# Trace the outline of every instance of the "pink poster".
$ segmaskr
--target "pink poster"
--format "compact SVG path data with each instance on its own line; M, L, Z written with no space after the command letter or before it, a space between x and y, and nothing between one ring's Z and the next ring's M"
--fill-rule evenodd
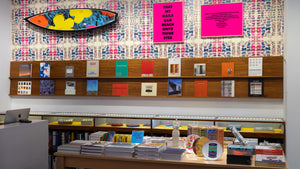
M207 5L202 5L201 8L201 36L204 37L210 37L231 36L243 36L243 3L231 3L233 4L229 4Z
M183 26L183 2L174 2L172 3L159 3L153 4L153 42L156 43L166 43L183 42L183 33L184 35Z

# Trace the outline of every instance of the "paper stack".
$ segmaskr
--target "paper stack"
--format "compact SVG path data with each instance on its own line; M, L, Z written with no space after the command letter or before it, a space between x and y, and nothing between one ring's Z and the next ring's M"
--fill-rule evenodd
M177 148L173 148L167 147L161 154L161 159L164 160L172 160L181 161L183 153L185 152L185 149Z
M107 132L100 131L90 134L89 140L94 141L101 141L101 139L102 139L104 134L107 134Z
M115 143L110 144L106 146L105 147L105 156L124 157L131 158L133 157L135 148L138 144L126 143L119 142L115 142Z
M280 167L284 167L285 165L285 158L283 154L283 151L281 147L267 146L256 146L256 154L255 165L258 166L265 166Z
M82 145L81 152L81 154L92 155L103 155L104 153L104 147L109 144L110 144L110 142L98 141L97 142L93 142Z
M138 145L135 150L136 150L135 155L136 158L141 159L159 159L160 157L161 152L165 150L166 148L166 144L164 143L145 143Z

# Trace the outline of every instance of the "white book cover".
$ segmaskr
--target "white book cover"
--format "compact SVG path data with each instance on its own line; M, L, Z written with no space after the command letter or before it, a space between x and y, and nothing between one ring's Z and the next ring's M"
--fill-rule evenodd
M224 97L235 97L235 81L233 80L222 80L221 83L221 96Z
M168 76L174 76L172 77L176 76L174 77L178 76L181 76L181 59L179 58L169 58L168 63Z
M18 89L17 94L20 95L31 95L31 83L33 82L29 81L18 81Z
M248 61L248 76L262 76L263 64L263 58L249 58Z
M87 77L98 77L99 75L99 61L87 61L86 74Z
M194 64L194 76L206 76L206 64L204 63L196 63L198 64Z
M141 86L142 84L141 89L141 96L157 96L157 83L142 83Z
M65 88L65 95L76 95L76 81L66 81Z

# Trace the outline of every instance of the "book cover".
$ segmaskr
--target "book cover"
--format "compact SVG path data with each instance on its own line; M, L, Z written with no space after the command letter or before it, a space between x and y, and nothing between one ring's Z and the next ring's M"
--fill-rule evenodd
M65 77L74 77L74 66L66 66L65 69Z
M18 81L18 89L17 94L20 95L31 95L31 83L33 82L29 81Z
M128 96L128 84L113 84L112 91L112 95L115 96Z
M115 68L115 77L128 77L128 62L127 60L123 60L121 61L116 61Z
M182 96L182 79L168 79L168 96Z
M206 64L204 63L196 63L198 64L194 64L194 76L206 76Z
M131 143L140 143L140 145L143 141L144 133L144 131L137 131L133 130L132 133L131 139Z
M169 58L168 63L168 76L181 76L181 59L179 58Z
M86 73L86 77L98 77L99 75L99 61L87 61Z
M229 77L234 76L234 62L225 62L227 63L222 63L222 76L226 76Z
M98 95L98 80L87 80L87 95Z
M141 86L141 96L157 96L157 83L142 83Z
M248 58L248 76L262 76L263 72L262 74L263 66L263 58Z
M20 64L19 67L19 77L31 77L32 75L32 64Z
M66 81L65 86L65 95L76 95L76 81Z
M222 80L221 83L221 96L224 97L234 97L235 95L235 81L233 80Z
M264 95L264 80L262 79L249 79L248 88L248 96L251 97L263 97Z
M54 89L55 85L54 80L40 80L40 95L54 95Z
M50 77L50 63L48 62L41 62L40 65L40 77Z
M207 80L195 80L194 84L195 82L194 87L195 97L207 97Z
M153 77L153 61L142 61L142 65L141 76L144 77Z

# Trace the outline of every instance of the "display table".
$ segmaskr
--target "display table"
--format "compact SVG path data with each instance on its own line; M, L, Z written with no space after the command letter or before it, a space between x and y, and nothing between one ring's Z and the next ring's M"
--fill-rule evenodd
M191 154L184 154L182 161L153 160L139 159L131 158L111 157L91 155L79 155L67 153L60 153L58 152L54 154L57 158L57 169L63 169L66 167L82 168L97 169L131 169L220 169L224 168L243 169L288 169L288 167L271 167L255 166L253 163L251 166L247 165L226 165L226 152L224 152L222 157L216 161L208 161L201 157L201 158Z
M13 123L4 125L0 125L0 168L3 169L44 169L48 168L48 122L45 120L33 120L32 123Z

